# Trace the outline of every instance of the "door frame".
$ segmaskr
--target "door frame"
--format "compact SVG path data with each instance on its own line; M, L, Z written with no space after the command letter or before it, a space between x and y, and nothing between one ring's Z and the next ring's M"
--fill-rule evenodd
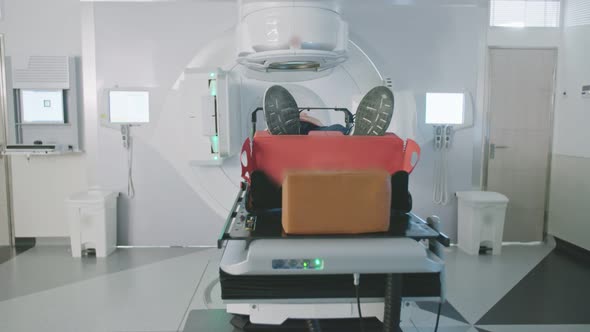
M0 115L3 118L4 126L2 135L5 143L8 144L8 123L7 92L5 59L5 38L4 34L0 33ZM0 188L0 190L6 190L7 204L8 212L7 210L8 222L9 242L10 246L15 246L15 236L13 208L12 189L12 175L10 157L11 156L5 155L0 157L0 163L3 163L5 167L6 188ZM0 150L3 152L5 148L0 146Z
M550 120L549 147L547 159L548 163L546 178L546 189L544 206L543 229L543 239L546 240L548 233L548 214L550 191L552 163L553 155L554 133L555 128L554 124L557 93L557 78L559 67L559 47L512 47L488 46L486 53L485 86L485 92L483 116L482 165L481 189L485 191L488 189L488 177L490 142L491 116L491 52L494 50L552 50L555 54L555 63L553 75L553 91L550 112Z

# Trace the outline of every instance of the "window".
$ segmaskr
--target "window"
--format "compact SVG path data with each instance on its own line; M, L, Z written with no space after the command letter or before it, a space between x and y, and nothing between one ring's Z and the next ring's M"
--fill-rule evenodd
M590 0L569 0L566 7L565 12L565 24L567 27L580 26L586 26L590 25Z
M109 109L110 123L129 124L149 123L149 92L145 91L118 91L114 90L109 92Z
M490 26L503 27L559 27L560 23L561 0L491 0L490 21Z
M446 124L450 124L459 125L464 123L464 93L426 93L426 123L435 125Z
M64 109L64 97L63 90L20 90L20 110L22 118L22 122L30 124L34 123L39 124L62 124L65 122Z

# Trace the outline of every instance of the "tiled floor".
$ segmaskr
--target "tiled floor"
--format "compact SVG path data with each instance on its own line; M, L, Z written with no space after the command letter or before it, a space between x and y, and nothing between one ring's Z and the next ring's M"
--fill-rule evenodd
M15 257L15 253L14 251L11 247L5 246L0 246L0 264L1 264L13 258L14 255Z
M586 284L590 283L590 266L581 263L569 256L556 252L552 252L545 258L538 265L483 317L478 321L477 325L507 324L530 325L567 324L590 325L590 306L587 305L590 298L590 287ZM579 310L572 310L572 308L585 308L587 315Z
M32 248L32 246L21 246L17 248L15 248L7 246L0 246L0 264L1 264L11 259L15 256Z
M220 251L213 249L120 249L106 260L88 257L78 260L72 259L66 247L34 247L18 255L0 253L0 306L0 331L13 332L55 331L60 332L171 332L232 331L220 300L219 284L217 279ZM584 300L590 297L590 267L554 251L552 244L539 246L505 246L502 256L469 256L454 248L447 251L447 304L443 307L440 332L506 332L553 331L575 332L590 331L590 315ZM436 304L427 302L411 303L404 307L404 317L408 317L402 325L405 332L433 332Z

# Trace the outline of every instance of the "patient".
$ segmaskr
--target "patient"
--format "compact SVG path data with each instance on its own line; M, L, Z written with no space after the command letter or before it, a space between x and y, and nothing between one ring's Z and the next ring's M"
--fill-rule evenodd
M275 85L267 89L264 98L264 111L268 129L272 135L307 135L311 131L337 131L341 132L345 135L349 135L351 130L339 124L335 124L328 126L323 125L319 120L310 116L303 112L300 112L296 102L292 95L283 86ZM394 102L393 94L389 88L382 86L378 86L369 91L363 98L358 107L355 117L354 130L351 135L364 136L380 136L384 135L390 123L393 114Z
M299 117L300 123L300 135L308 135L310 131L336 131L341 132L345 135L349 134L352 128L349 129L344 126L340 124L334 124L329 126L325 126L320 120L311 116L304 112L301 112Z

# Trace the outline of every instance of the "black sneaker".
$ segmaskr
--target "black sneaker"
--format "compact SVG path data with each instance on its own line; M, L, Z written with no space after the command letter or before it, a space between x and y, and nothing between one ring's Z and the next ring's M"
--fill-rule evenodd
M392 91L388 88L384 86L379 86L370 90L363 98L358 106L355 118L355 127L353 135L372 136L380 136L384 135L392 119L394 107L394 97Z
M275 84L266 90L263 103L266 122L270 133L274 135L300 135L300 119L299 110L296 102L292 95L283 87Z

